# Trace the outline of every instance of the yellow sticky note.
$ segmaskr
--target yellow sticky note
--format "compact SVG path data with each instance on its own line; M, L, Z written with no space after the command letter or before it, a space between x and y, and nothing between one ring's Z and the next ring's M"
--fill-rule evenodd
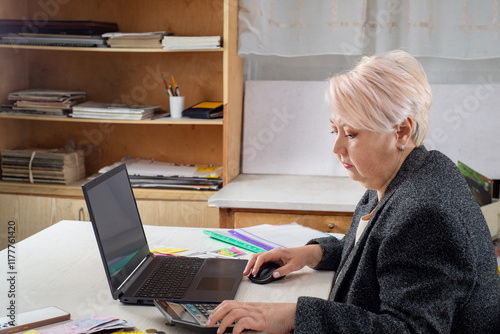
M26 334L40 334L35 330L30 330L26 332L24 333Z
M151 250L152 253L161 254L170 254L182 252L187 250L185 249L180 249L169 247L171 248L159 248Z

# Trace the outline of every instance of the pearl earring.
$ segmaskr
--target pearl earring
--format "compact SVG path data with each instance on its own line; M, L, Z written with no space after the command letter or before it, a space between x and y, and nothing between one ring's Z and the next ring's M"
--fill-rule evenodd
M401 150L403 153L405 149L404 145L401 145Z

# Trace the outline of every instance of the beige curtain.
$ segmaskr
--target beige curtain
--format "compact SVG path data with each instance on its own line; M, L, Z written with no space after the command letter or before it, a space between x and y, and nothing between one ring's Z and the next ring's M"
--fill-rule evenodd
M393 49L403 49L416 56L458 59L488 59L500 57L500 21L498 17L500 0L298 0L240 0L239 27L239 52L241 56L252 55L272 55L286 57L322 55L364 55L387 51Z

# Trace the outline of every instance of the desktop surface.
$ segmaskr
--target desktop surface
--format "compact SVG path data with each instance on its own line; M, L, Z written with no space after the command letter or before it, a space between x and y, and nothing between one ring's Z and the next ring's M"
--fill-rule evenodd
M18 313L49 306L56 306L70 313L72 321L92 316L97 314L116 317L130 321L140 330L153 328L166 333L193 333L187 329L165 326L165 319L154 306L146 306L126 305L112 299L90 222L72 221L62 221L14 245L15 249L16 277L15 298L1 298L0 308L6 310L13 299ZM240 301L261 302L295 302L299 296L311 296L328 299L334 272L315 271L309 268L304 269L289 275L283 280L264 285L252 284L247 277L243 277L235 299ZM153 226L143 226L151 248L171 247L191 250L210 251L230 246L206 236L200 228ZM7 275L7 248L0 252L3 276ZM10 288L8 280L2 279L0 283L0 294L5 297ZM244 258L249 258L253 253L246 251Z

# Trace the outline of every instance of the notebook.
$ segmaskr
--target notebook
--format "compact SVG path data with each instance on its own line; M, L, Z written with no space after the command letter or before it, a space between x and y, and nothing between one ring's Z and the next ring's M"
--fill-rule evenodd
M170 301L195 303L208 302L214 303L234 298L242 277L247 261L239 259L226 259L214 258L204 259L184 257L154 257L148 245L125 164L123 164L82 185L84 195L106 274L113 298L129 304L144 304L153 305L153 300L158 299ZM159 270L167 270L168 273L154 274ZM186 268L192 263L196 269ZM146 284L152 287L146 289ZM174 292L168 291L177 288Z

